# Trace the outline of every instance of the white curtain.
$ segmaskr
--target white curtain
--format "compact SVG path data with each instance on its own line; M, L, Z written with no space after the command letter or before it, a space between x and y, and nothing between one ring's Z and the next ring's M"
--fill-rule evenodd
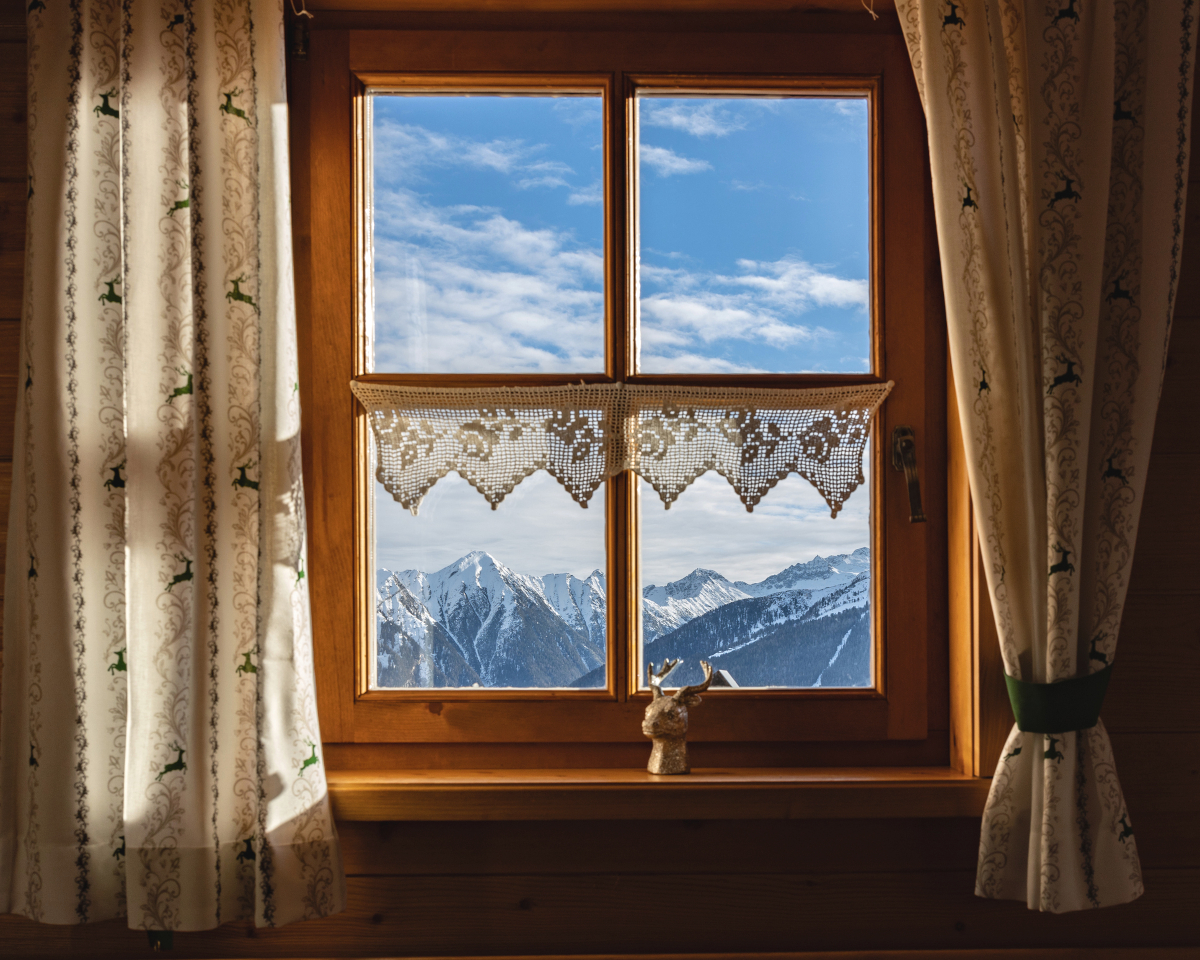
M899 0L897 5L926 112L953 371L968 454L970 485L1006 671L1015 680L1014 707L1027 695L1061 701L1061 682L1107 671L1120 683L1116 644L1131 565L1177 284L1187 178L1196 20L1195 0L957 0ZM1132 815L1124 803L1104 723L1077 729L1046 730L1054 721L1019 718L997 767L983 821L977 887L980 896L1025 900L1031 909L1060 912L1128 902L1142 894Z
M281 0L64 0L29 5L29 213L5 617L0 762L0 909L50 923L82 923L126 914L131 928L196 931L243 917L268 926L337 912L344 903L344 878L326 791L315 698L307 588L290 224Z

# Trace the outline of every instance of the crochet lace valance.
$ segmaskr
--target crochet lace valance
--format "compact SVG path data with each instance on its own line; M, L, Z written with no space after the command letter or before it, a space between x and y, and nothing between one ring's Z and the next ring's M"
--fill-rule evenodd
M892 382L827 388L761 389L613 384L586 384L546 387L436 388L384 385L355 381L350 387L368 412L376 445L377 479L397 501L415 514L423 497L447 472L456 471L495 507L525 478L540 469L549 472L583 508L604 480L624 470L633 470L652 486L667 507L702 474L713 469L726 478L749 512L775 484L794 472L811 482L836 516L852 492L863 482L862 460L873 415L892 388Z

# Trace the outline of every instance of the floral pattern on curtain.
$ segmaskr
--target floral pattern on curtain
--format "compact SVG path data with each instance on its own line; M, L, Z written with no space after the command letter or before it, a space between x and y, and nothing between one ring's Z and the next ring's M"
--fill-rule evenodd
M1095 673L1113 664L1138 525L1178 277L1187 176L1196 26L1194 0L959 0L955 3L899 0L897 5L926 112L954 379L968 454L970 485L1006 672L1018 680L1046 684ZM1128 902L1143 892L1132 814L1125 805L1103 721L1091 728L1056 735L1012 730L997 768L983 820L976 892L983 897L1023 899L1031 909L1060 912Z
M28 5L29 214L4 632L3 712L0 723L0 910L51 923L84 923L126 914L131 928L196 931L244 917L266 926L339 912L344 903L344 877L326 789L315 698L306 572L295 323L292 283L282 4L279 0L61 0Z

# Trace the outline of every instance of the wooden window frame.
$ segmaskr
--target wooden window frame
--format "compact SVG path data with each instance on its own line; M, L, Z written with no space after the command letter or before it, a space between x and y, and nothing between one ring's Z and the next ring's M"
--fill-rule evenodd
M610 595L617 622L627 623L625 637L610 629L610 644L623 643L607 690L459 698L454 691L421 691L416 698L363 688L363 619L374 607L364 601L364 551L357 550L369 485L355 479L355 458L364 447L365 421L346 385L363 367L355 333L364 262L357 212L362 209L361 177L355 178L356 98L364 81L376 81L401 62L410 76L470 77L528 77L531 62L559 77L604 74L624 97L630 78L695 85L705 76L777 84L785 77L834 78L837 83L878 83L881 118L878 254L873 281L884 316L876 372L901 382L878 416L872 450L873 489L884 520L876 525L874 586L894 584L876 616L886 617L876 690L714 693L693 716L691 738L705 759L751 758L759 765L904 764L940 764L948 758L949 711L945 559L945 344L922 115L902 37L881 31L805 32L803 18L788 18L784 32L720 32L677 15L665 46L661 29L640 33L637 17L615 17L605 30L561 20L550 30L531 29L496 37L494 24L476 30L460 14L453 22L424 19L410 29L313 29L308 63L289 64L298 317L300 330L305 478L308 495L315 661L322 732L328 744L391 746L369 754L394 762L436 766L539 765L572 745L602 766L645 751L639 724L647 693L634 691L623 654L637 605ZM929 524L907 524L907 496L882 442L899 423L914 426ZM628 207L610 199L608 302L618 331L629 306L614 274L625 257L631 225ZM621 137L609 145L608 165L625 164L628 117ZM632 499L629 476L609 483L608 502ZM675 377L625 375L618 362L611 378L670 383ZM923 377L897 377L899 370L922 368ZM618 538L609 552L631 549L627 538ZM339 751L326 751L336 768Z

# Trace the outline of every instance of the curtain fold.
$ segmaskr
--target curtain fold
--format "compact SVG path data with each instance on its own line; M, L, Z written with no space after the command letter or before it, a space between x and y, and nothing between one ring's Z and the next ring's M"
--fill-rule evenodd
M1090 0L1084 3L967 0L951 3L898 0L897 6L926 112L952 365L968 457L969 480L1006 672L1017 680L1048 685L1115 666L1116 643L1132 560L1177 285L1187 179L1196 22L1194 0ZM1131 815L1124 802L1104 722L1078 731L1012 731L997 767L983 820L976 893L982 896L1025 900L1030 908L1057 913L1127 902L1143 893Z
M133 928L200 931L237 918L268 926L335 913L344 906L344 877L325 785L316 707L308 602L291 252L282 4L277 0L77 0L28 8L29 215L4 632L3 712L0 716L0 910L54 923L81 923L125 915Z

